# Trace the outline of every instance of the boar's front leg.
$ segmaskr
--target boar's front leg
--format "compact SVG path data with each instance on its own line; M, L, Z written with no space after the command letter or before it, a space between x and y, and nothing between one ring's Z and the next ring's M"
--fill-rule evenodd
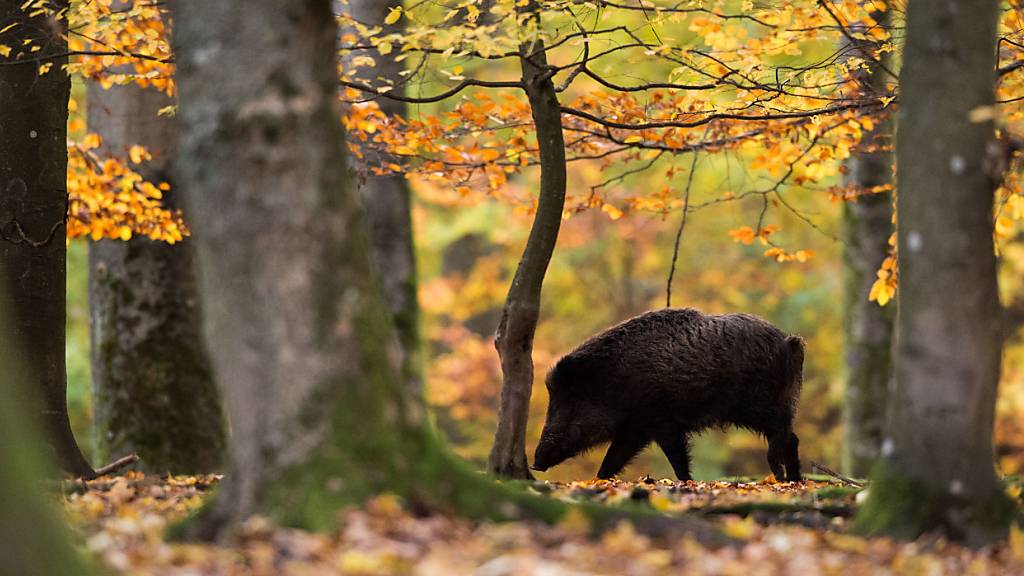
M689 467L690 463L688 440L686 433L680 432L676 432L669 434L661 434L654 439L665 454L670 462L677 477L681 481L688 481L692 479Z
M598 479L610 479L620 472L626 465L650 443L651 439L647 436L634 428L623 426L615 434L599 470Z

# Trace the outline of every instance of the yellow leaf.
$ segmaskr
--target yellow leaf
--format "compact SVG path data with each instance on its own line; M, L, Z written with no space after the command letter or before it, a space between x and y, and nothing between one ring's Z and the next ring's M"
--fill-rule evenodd
M628 136L624 141L624 143L632 143L641 142L643 139L643 137L639 135Z
M798 250L793 256L800 262L805 262L813 258L815 254L812 250Z
M480 155L479 153L481 159L488 162L498 159L501 155L500 151L495 149L490 148L481 150Z
M649 500L651 506L656 510L663 512L669 511L671 508L673 503L671 498L663 494L659 491L655 490L650 493Z
M889 284L887 280L879 277L873 284L868 300L877 302L881 306L883 307L889 303L894 293L894 289Z
M740 540L746 540L752 537L757 530L757 526L753 518L749 516L741 520L739 519L731 519L726 521L723 526L723 532L728 536Z
M402 12L402 6L397 7L389 8L389 12L384 21L385 24L390 25L395 23L401 18Z
M1010 528L1009 546L1012 556L1018 561L1024 561L1024 530L1022 530L1016 522L1012 522Z
M997 116L997 112L995 106L979 106L972 109L968 112L968 118L971 123L982 123L993 119Z
M612 220L617 220L621 218L624 214L622 211L613 205L609 204L604 204L602 207L602 211L608 214Z
M881 292L885 285L885 279L879 278L876 279L871 288L869 294L869 301L876 301L880 292Z
M132 145L129 150L129 157L133 163L138 164L151 157L146 149L140 146L136 145Z
M560 529L573 534L581 535L588 535L591 531L591 520L577 507L571 507L559 520L557 524Z
M754 230L748 226L744 226L737 229L731 230L727 233L736 242L740 242L746 245L751 244L755 236Z
M393 47L390 42L382 41L377 46L378 50L382 55L386 55L392 52Z
M83 139L82 143L82 147L89 149L95 148L99 147L102 143L102 138L98 134L94 133L88 133Z

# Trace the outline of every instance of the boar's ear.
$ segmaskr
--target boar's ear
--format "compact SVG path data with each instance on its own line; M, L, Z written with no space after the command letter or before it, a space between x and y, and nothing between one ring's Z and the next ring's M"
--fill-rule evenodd
M548 389L556 388L564 390L568 388L575 379L574 377L576 360L571 356L564 356L554 365L547 375L546 382Z

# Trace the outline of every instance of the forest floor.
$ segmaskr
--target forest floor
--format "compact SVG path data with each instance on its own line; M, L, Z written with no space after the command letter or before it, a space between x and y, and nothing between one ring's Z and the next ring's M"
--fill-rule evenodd
M668 514L684 512L703 515L719 525L737 544L710 549L687 537L671 541L655 541L638 533L626 522L598 537L588 537L589 527L585 516L569 514L558 527L523 522L502 524L476 523L439 515L418 517L405 510L397 498L383 495L360 509L339 511L340 530L332 536L282 528L261 517L250 520L227 546L168 543L162 538L165 527L196 509L220 478L216 476L157 477L130 472L125 475L65 484L64 505L87 551L117 573L165 575L235 575L408 574L431 575L476 574L481 576L591 574L637 575L658 574L719 574L728 575L791 574L958 574L1024 574L1024 534L1015 531L1006 545L973 551L931 536L909 543L880 538L865 539L849 533L850 518L855 507L857 489L819 476L800 484L757 481L681 482L643 478L634 482L597 480L562 484L534 482L532 489L548 496L574 501L594 501L613 506L629 502L650 506Z

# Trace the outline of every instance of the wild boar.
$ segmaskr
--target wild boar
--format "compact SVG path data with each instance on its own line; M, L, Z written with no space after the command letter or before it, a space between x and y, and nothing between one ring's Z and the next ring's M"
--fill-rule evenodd
M799 336L789 336L763 319L747 314L707 315L691 308L658 310L642 314L597 334L560 359L548 373L546 381L550 399L544 429L535 453L533 468L541 472L604 442L611 442L597 476L611 479L653 441L663 450L680 480L691 480L688 438L708 428L734 426L749 429L768 438L768 465L778 480L801 481L798 439L791 429L802 383L804 344Z

